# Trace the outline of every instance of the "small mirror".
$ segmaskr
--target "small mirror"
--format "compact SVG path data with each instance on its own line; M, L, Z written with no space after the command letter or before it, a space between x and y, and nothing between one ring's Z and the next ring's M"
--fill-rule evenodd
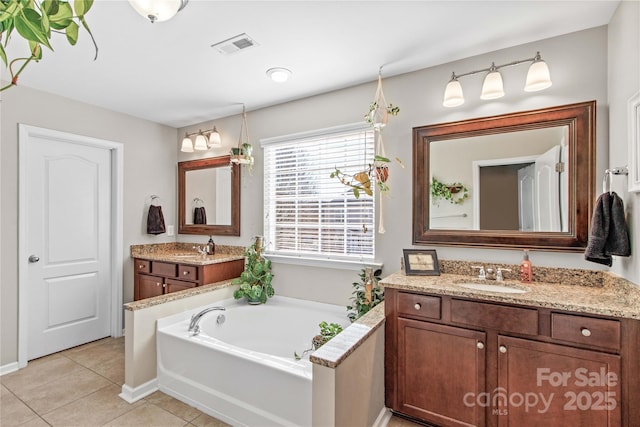
M236 164L231 165L229 155L220 157L203 159L182 162L178 162L178 196L179 204L178 208L179 234L187 234L223 235L240 236L240 167Z
M594 138L595 102L577 104L414 128L414 243L496 247L524 247L555 250L583 250L587 243L589 218L594 195L595 142Z

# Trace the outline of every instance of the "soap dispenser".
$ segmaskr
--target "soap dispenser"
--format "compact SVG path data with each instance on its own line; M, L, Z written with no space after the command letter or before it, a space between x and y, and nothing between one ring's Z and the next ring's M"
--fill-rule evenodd
M520 282L531 283L532 281L532 267L531 263L529 259L529 255L528 250L524 250L523 260L520 265Z
M212 238L212 236L211 235L207 244L207 253L208 255L212 255L215 254L215 244Z

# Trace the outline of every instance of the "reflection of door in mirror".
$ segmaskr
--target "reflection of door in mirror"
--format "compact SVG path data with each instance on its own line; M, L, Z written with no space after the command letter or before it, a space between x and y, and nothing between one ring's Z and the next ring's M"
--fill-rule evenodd
M227 167L191 170L186 172L185 195L186 193L185 214L186 225L199 224L203 224L197 218L207 217L205 224L210 225L231 225L231 169ZM205 215L201 215L204 211Z
M430 228L436 229L507 230L532 231L567 231L566 209L570 200L566 190L568 183L568 169L560 156L566 149L568 126L558 126L509 133L477 136L431 142L431 161L429 166L432 176L445 183L461 182L469 188L470 203L456 204L444 203L432 204L430 212Z

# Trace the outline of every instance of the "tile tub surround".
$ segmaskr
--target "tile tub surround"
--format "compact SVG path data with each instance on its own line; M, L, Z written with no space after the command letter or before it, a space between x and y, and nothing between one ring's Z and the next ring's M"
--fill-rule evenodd
M236 260L244 258L244 247L236 246L216 245L215 255L202 256L192 247L197 246L203 247L202 243L171 242L167 243L140 245L131 245L130 250L131 258L134 258L155 261L163 261L183 264L188 265L206 265ZM185 255L194 255L190 257L185 258Z
M476 271L470 267L481 263L450 261L441 261L441 276L407 276L402 271L386 277L379 283L383 286L403 290L472 298L482 300L528 305L576 312L635 319L640 319L640 288L612 273L586 270L534 267L534 282L524 284L514 280L499 282L488 280L482 283L528 288L528 292L522 294L502 293L468 289L460 286L460 283L477 281L476 276L472 276ZM518 266L485 263L484 266L513 268L511 274L516 274Z

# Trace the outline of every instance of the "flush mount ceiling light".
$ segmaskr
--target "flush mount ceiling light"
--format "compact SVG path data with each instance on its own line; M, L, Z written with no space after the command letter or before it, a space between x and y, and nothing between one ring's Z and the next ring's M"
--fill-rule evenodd
M291 71L285 68L275 67L276 68L271 68L266 71L267 76L271 78L275 82L281 83L285 82L289 79L291 75Z
M443 106L448 107L455 107L464 104L464 98L461 85L458 78L480 73L487 72L484 81L480 98L484 100L495 99L504 96L502 77L498 70L502 68L516 65L524 63L531 63L527 75L524 90L530 92L546 89L552 85L549 70L547 64L542 60L539 51L534 57L496 66L493 62L489 68L477 70L462 74L451 73L453 74L445 89L443 101Z
M205 131L199 130L198 132L190 133L186 133L181 146L181 152L194 152L194 150L203 151L213 148L217 148L221 147L221 137L215 125L213 128ZM190 137L195 136L195 145Z
M148 19L151 23L167 21L176 15L178 11L182 10L188 2L188 0L129 0L131 5L139 14Z

